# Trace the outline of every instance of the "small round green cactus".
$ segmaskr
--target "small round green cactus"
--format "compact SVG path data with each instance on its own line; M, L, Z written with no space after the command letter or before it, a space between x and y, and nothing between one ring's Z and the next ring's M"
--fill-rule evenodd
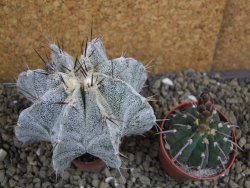
M195 168L199 170L206 168L216 168L221 165L224 169L229 159L229 155L236 145L233 141L231 135L231 128L235 126L229 124L229 122L223 122L220 118L218 112L215 110L213 101L208 91L204 91L201 95L197 103L190 103L190 105L177 110L173 113L168 121L167 126L168 130L163 131L165 138L166 146L173 160L181 165L184 165L189 168Z

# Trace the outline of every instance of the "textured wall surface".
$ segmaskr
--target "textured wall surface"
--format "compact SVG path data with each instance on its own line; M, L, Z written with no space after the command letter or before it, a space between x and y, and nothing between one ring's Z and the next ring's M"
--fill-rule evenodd
M79 55L82 40L89 36L91 23L93 20L94 26L94 35L102 35L109 57L113 57L120 56L123 51L126 51L127 56L131 56L141 61L145 64L154 59L150 73L158 73L167 72L191 68L198 70L210 70L216 58L227 63L228 56L225 50L230 44L218 39L222 31L231 36L230 32L232 29L225 27L221 28L225 14L226 0L204 0L200 1L196 0L157 0L144 1L142 0L135 1L131 0L124 1L118 0L106 1L98 0L68 1L60 0L51 1L45 0L37 0L13 1L1 0L0 6L0 81L9 81L15 79L18 73L23 70L26 64L31 68L42 66L42 63L32 48L36 49L45 56L46 46L57 39L64 41L64 48L74 55ZM243 9L247 12L247 0L238 0L246 3L245 4L235 3L239 10ZM231 18L238 19L244 23L247 17L245 15L235 18L233 12ZM245 34L245 29L239 29L240 34ZM215 49L223 51L216 55ZM244 67L244 61L240 64ZM245 49L249 49L248 45Z
M244 69L250 69L250 0L228 0L226 5L223 22L222 23L217 46L216 47L217 50L215 51L213 64L212 69L217 70L221 70Z

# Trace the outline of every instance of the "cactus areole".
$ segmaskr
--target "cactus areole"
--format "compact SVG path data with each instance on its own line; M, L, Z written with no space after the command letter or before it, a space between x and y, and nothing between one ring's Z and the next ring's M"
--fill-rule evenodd
M28 98L33 104L28 108L21 112L15 130L16 137L21 141L25 143L31 143L41 141L46 141L51 142L53 149L53 154L52 161L54 170L59 173L63 172L65 168L69 166L71 161L82 155L87 153L97 157L104 161L107 166L119 169L121 165L119 147L122 137L137 134L142 134L152 128L155 122L155 116L152 108L149 104L147 99L143 97L139 94L147 78L146 68L135 59L122 57L110 60L107 57L102 43L99 37L87 42L80 57L74 58L64 51L62 46L54 44L50 44L51 54L51 60L44 60L38 53L45 65L45 69L28 70L20 74L17 81L17 86L20 92Z
M213 101L209 93L206 91L201 94L198 102L190 102L184 103L177 107L166 116L167 120L163 122L161 127L162 131L160 140L162 149L160 159L163 164L168 157L171 160L170 165L175 166L179 171L177 176L175 172L169 172L172 170L167 170L171 176L179 180L185 180L194 178L201 179L214 179L221 175L224 175L226 170L228 170L232 164L235 158L236 152L238 146L236 142L234 131L235 126L230 124L223 114L215 109ZM168 155L167 157L161 155Z

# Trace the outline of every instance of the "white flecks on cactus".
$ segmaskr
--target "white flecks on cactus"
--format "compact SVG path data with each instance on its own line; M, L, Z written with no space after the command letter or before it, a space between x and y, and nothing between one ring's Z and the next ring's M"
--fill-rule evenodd
M222 128L223 126L224 125L220 122L219 124L218 122L218 128Z
M87 59L89 60L94 67L100 65L105 62L109 60L108 59L106 55L105 49L100 38L97 38L89 42L88 43L86 50L86 54L82 54L80 59L86 59L86 57L88 57Z
M141 63L132 58L121 57L113 60L108 60L101 40L98 38L86 43L86 48L79 58L74 58L54 44L49 45L52 52L51 62L47 62L46 69L29 70L20 74L17 83L18 88L29 100L33 102L32 106L24 110L20 115L18 121L18 125L15 129L15 133L18 139L25 143L31 143L41 141L48 141L52 143L53 147L53 155L52 160L55 171L60 172L67 168L72 160L86 153L93 155L103 160L109 167L120 168L121 164L121 160L119 156L119 148L122 136L127 136L135 134L142 134L152 128L155 123L156 119L152 108L144 97L139 94L147 78L146 69Z

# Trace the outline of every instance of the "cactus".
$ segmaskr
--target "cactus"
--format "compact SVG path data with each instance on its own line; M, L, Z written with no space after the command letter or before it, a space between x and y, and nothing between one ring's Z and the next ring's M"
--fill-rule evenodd
M226 122L221 121L218 113L214 107L214 103L211 96L208 91L204 91L199 98L197 103L190 103L190 105L183 108L174 112L171 116L168 121L168 130L163 131L167 149L172 157L172 160L185 167L190 168L194 168L198 170L209 168L215 169L221 166L225 169L225 165L226 165L229 159L229 155L234 148L238 145L232 141L231 132L231 128L236 127Z
M144 66L133 58L120 57L109 61L100 38L96 38L86 43L86 46L79 58L74 58L64 51L59 45L53 44L50 45L51 53L51 62L46 61L38 54L45 64L45 69L28 70L20 74L17 81L17 87L23 95L33 103L30 107L21 112L15 130L16 137L21 141L25 143L31 143L41 141L47 141L52 143L53 147L53 152L52 161L54 170L59 173L63 172L69 165L71 161L80 156L87 153L102 159L108 166L119 169L121 165L119 147L122 137L137 134L142 134L152 128L156 120L152 107L149 105L148 100L139 94L147 78L146 70Z

